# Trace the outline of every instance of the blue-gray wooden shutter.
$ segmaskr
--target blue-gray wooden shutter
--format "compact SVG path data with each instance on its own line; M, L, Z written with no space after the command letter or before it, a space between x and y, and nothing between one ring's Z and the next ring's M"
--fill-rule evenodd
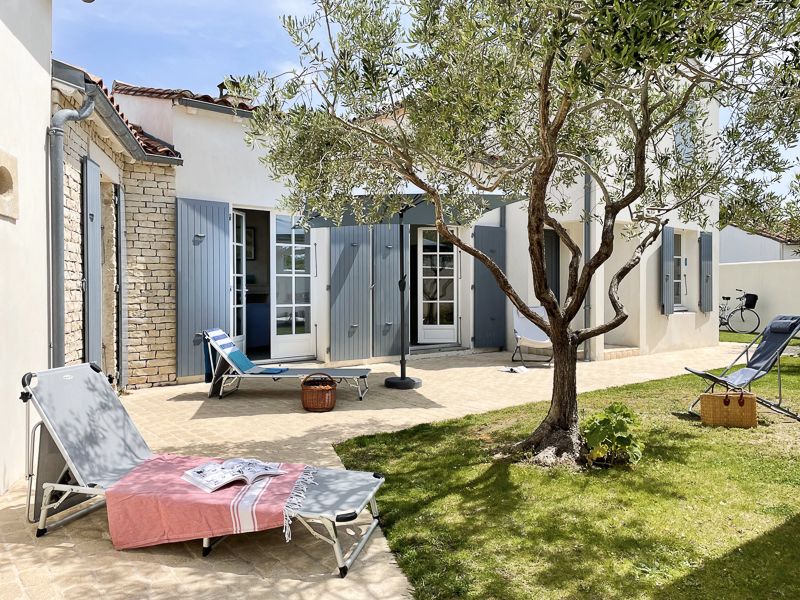
M553 292L557 300L560 300L560 240L557 233L553 230L549 229L544 229L545 260L545 265L547 281L549 287Z
M100 169L99 164L84 156L82 173L83 209L83 322L84 362L93 362L104 368L102 361L102 243Z
M480 348L503 348L506 344L506 297L489 269L480 260L474 260L474 309L473 314L474 346ZM474 243L476 248L490 257L501 269L505 269L506 259L505 227L474 226Z
M373 356L392 356L400 354L401 336L400 322L401 316L401 303L398 283L400 276L400 225L377 225L373 227L372 248L372 259L373 287L372 302ZM410 260L410 230L408 225L403 226L405 238L406 270L408 275ZM408 291L406 291L406 326L410 327L410 320L408 298Z
M218 327L229 332L230 298L230 238L229 219L230 211L228 203L178 198L177 206L177 376L182 377L204 374L201 331Z
M660 289L662 314L669 315L674 313L674 229L671 227L664 227L661 235L662 239L660 260L661 266L660 270L661 282Z
M370 321L371 273L370 226L346 226L332 228L330 232L331 262L330 260L331 310L330 333L331 337L331 360L336 361L362 359L370 356Z
M127 273L127 243L125 226L126 222L124 191L122 186L116 186L117 202L116 240L117 248L116 256L117 260L117 358L118 379L117 384L119 389L123 389L127 386L128 378L128 306Z
M705 313L712 311L714 303L713 292L713 263L712 234L709 232L701 232L699 236L700 277L699 292L699 306L701 311Z

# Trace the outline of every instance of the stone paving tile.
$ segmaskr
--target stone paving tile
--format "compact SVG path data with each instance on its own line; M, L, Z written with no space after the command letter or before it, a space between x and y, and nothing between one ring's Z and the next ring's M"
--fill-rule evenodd
M37 539L33 527L25 522L24 507L25 484L21 481L0 498L0 600L27 598L206 598L367 599L410 598L410 585L398 567L383 535L377 532L346 579L339 579L332 550L296 524L292 543L286 544L279 530L236 536L219 545L207 560L200 557L200 542L175 544L118 553L111 547L104 509ZM316 415L301 410L297 381L244 382L240 391L222 400L208 398L203 384L147 389L124 396L123 402L154 451L217 456L253 456L276 461L301 461L326 467L342 467L331 444L364 433L401 429L419 423L435 421L549 398L553 371L548 367L534 367L524 374L505 374L498 369L510 363L508 352L453 357L433 357L410 362L408 374L423 378L423 387L414 391L387 390L380 385L385 376L396 374L396 364L372 364L371 390L362 403L353 391L341 386L335 411ZM578 386L583 391L681 374L686 364L705 369L726 365L742 346L722 343L719 347L578 364ZM357 538L344 533L343 539L353 545Z

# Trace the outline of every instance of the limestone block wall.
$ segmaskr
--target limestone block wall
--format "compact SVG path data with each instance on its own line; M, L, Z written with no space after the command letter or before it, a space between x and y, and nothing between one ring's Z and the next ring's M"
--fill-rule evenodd
M133 388L176 384L177 365L176 356L176 215L175 167L135 163L127 166L122 179L125 193L127 251L128 257L128 299L129 337L128 341L129 371L128 385Z
M175 170L174 166L134 162L128 157L113 150L94 123L89 120L69 123L65 130L65 342L66 364L83 362L83 308L82 157L101 151L109 160L102 161L102 280L103 313L102 317L103 369L110 374L116 373L117 313L116 222L118 216L114 200L114 186L103 169L115 167L125 194L125 225L127 254L128 368L128 386L134 388L174 384L176 380L176 213ZM64 107L76 108L75 102L59 93L54 111Z
M82 187L82 162L84 157L91 154L90 146L100 150L121 173L125 162L124 156L112 149L95 124L89 120L78 122L69 122L65 128L64 142L65 162L64 166L65 286L65 364L76 364L84 361L83 318L83 282ZM116 300L108 301L110 291L112 296L116 284L115 237L115 218L113 200L113 186L106 180L102 186L103 260L103 344L104 370L111 374L116 372L116 361L106 361L109 356L115 358L116 330ZM59 94L58 101L53 108L54 112L62 108L77 108L77 103L71 99ZM110 323L111 330L107 330L106 323Z

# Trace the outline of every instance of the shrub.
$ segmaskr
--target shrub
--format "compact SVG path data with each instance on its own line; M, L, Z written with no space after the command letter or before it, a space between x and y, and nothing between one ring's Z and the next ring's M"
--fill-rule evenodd
M590 465L594 463L609 465L633 465L641 461L644 445L638 438L635 429L639 422L637 415L626 405L619 402L615 402L602 411L588 417L582 427L582 433L588 449L586 459Z

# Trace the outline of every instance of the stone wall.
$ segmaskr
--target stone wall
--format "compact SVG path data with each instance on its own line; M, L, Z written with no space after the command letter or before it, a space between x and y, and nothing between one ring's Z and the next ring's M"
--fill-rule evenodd
M132 388L174 384L176 380L176 226L175 170L173 166L131 162L130 158L113 150L94 123L89 120L69 123L65 129L65 364L76 364L84 361L83 326L82 159L89 154L93 142L119 170L125 195L125 228L127 241L128 347L128 386ZM116 372L117 309L116 302L116 208L113 201L113 185L103 176L102 190L103 304L102 331L104 368L110 375ZM54 110L64 107L77 108L76 102L59 94Z
M64 191L65 212L64 216L65 240L65 364L76 364L84 361L83 318L83 297L82 284L83 276L82 209L82 162L84 157L90 154L90 143L94 143L114 164L121 172L125 163L123 155L114 151L93 122L88 120L79 122L70 122L65 126L64 144L65 160L64 171L65 187ZM115 239L114 222L113 187L105 183L102 187L103 198L101 209L101 217L103 225L103 285L113 290L116 283L115 257L113 252L109 253L108 248L114 248ZM106 363L105 359L110 355L115 358L114 346L116 342L116 301L109 303L105 301L108 297L104 288L103 345L104 369L111 374L116 373L116 360ZM53 110L64 108L77 108L77 103L59 94L58 101ZM111 323L112 330L107 332L105 323ZM110 261L111 271L106 270Z
M125 193L127 251L128 258L129 374L128 385L133 388L175 384L177 371L176 352L176 218L175 167L135 163L126 167L123 178Z

